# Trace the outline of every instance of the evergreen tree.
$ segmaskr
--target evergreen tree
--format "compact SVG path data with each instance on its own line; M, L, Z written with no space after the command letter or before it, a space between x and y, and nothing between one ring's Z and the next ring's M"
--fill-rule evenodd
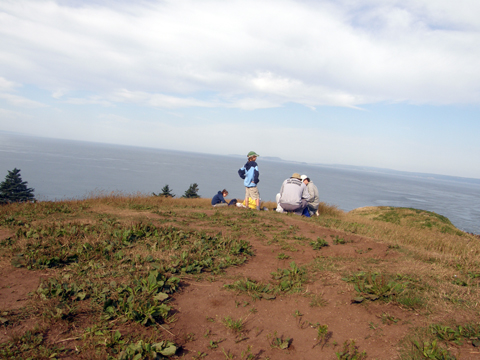
M196 193L199 191L197 182L195 183L190 185L189 189L186 190L184 196L183 194L182 198L200 198L200 196Z
M162 192L158 194L152 193L155 196L172 197L172 198L176 196L175 194L172 194L172 190L170 189L168 184L162 188Z
M8 174L5 179L0 185L0 203L22 202L33 201L35 200L33 193L35 189L27 188L27 182L22 180L20 174L20 169L15 168L11 171L8 171Z

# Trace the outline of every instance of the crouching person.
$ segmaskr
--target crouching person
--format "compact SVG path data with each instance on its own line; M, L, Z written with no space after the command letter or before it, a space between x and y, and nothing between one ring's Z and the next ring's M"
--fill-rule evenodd
M318 210L320 202L319 199L319 195L317 186L313 183L307 175L301 175L302 180L306 186L310 196L310 198L307 205L310 216L316 215L317 216L319 215Z
M228 206L228 204L226 200L225 199L226 196L228 196L228 191L225 189L221 190L223 191L218 191L218 193L213 197L211 202L212 206L217 207Z
M308 201L310 197L309 193L305 184L298 173L294 173L292 176L284 181L281 187L278 203L283 210L289 212L293 212L298 215L302 215L303 211L307 207Z

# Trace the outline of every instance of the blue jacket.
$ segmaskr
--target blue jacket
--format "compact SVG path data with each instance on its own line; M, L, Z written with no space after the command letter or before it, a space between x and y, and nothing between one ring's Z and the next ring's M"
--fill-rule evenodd
M219 192L212 198L211 204L214 205L221 203L226 203L225 198L224 200L223 193L221 191L217 191Z
M244 185L247 187L256 187L259 181L259 172L257 163L254 161L249 161L241 168L238 171L239 176L243 179L244 179Z

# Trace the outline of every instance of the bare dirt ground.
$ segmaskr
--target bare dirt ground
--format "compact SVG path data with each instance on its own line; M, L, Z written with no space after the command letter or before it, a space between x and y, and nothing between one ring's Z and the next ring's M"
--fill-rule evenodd
M181 347L178 357L190 359L336 359L336 353L342 350L344 342L354 340L359 352L365 351L369 359L399 359L399 342L416 327L427 326L431 322L440 319L442 315L428 315L380 301L356 303L352 301L356 294L352 285L342 280L342 273L365 270L363 264L370 262L378 264L397 266L401 254L383 243L364 237L320 227L312 221L306 221L291 215L283 215L284 228L297 228L296 236L314 239L320 237L328 239L339 236L346 240L346 244L332 246L316 251L293 240L286 241L293 247L286 250L277 244L269 242L271 234L264 238L252 235L244 237L252 244L255 254L245 265L227 269L224 275L183 278L180 291L175 294L171 304L174 310L176 321L162 326L158 330ZM235 280L248 278L256 281L269 282L275 270L288 268L292 260L299 266L310 264L316 260L330 266L340 265L340 271L329 271L327 267L311 274L303 292L289 295L277 295L275 299L256 299L225 288L224 284L232 284ZM15 310L26 306L29 301L29 293L36 290L42 278L47 278L52 271L31 271L24 268L13 268L5 258L0 265L0 313ZM0 336L0 343L29 328L40 323L41 319L29 318L16 327L3 327ZM452 350L462 359L480 359L480 353L466 347L459 346ZM237 332L225 326L225 320L229 317L234 320L241 320L243 328ZM328 331L324 340L318 339L317 325L328 325ZM288 341L288 347L282 350L274 343L276 338ZM12 235L6 230L0 230L0 241ZM312 306L312 299L316 296L322 300L320 305ZM160 216L148 214L149 219L154 221ZM278 258L281 253L288 254L288 259ZM396 322L382 321L386 315ZM130 216L138 214L122 212L122 216ZM75 342L65 342L66 346L75 346ZM257 227L261 230L263 225L259 223Z
M389 304L373 303L366 305L352 303L352 287L341 280L337 274L324 273L309 284L304 293L268 300L263 299L255 301L247 295L232 295L232 291L224 289L223 285L239 278L249 278L254 280L268 282L271 278L271 272L288 267L291 260L300 266L309 263L317 257L348 257L353 260L363 256L384 260L395 258L397 254L388 250L386 246L361 237L347 235L344 240L351 241L344 245L326 248L317 253L310 248L288 254L292 257L286 260L280 260L276 257L283 250L273 248L254 239L250 239L255 249L255 256L244 266L229 270L225 278L212 282L192 282L175 298L175 307L178 311L178 320L171 329L179 334L196 334L183 345L193 353L207 349L211 340L226 339L219 344L220 348L228 349L232 354L239 354L247 350L250 345L255 358L288 359L298 359L335 358L335 351L339 351L344 342L353 339L361 351L366 350L369 358L388 359L398 358L397 344L411 326L420 325L421 321L415 313ZM227 332L221 320L228 316L245 320L245 339L240 341ZM315 236L326 237L332 235L345 235L326 229L319 229L314 226L307 226L289 215L286 224L301 227L300 235L312 237L312 230ZM273 348L270 343L275 333L280 337L293 339L287 351ZM318 344L317 330L313 326L317 323L328 326L328 341L324 344ZM383 312L402 320L394 325L383 325L379 319ZM326 302L324 306L310 307L311 295L320 295ZM224 352L209 352L209 359L225 359ZM354 250L369 249L368 255L362 255Z

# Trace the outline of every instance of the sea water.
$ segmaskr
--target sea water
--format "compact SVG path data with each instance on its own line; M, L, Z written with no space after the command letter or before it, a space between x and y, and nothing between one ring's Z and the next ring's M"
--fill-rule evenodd
M229 192L228 199L234 198L243 199L244 195L243 181L238 175L238 169L246 163L246 156L224 156L136 147L42 138L0 132L0 182L12 168L21 169L22 179L28 182L28 186L35 189L34 195L39 200L81 199L97 193L121 192L128 194L141 193L145 194L158 193L167 183L177 197L182 196L191 184L198 183L200 197L210 198L225 187ZM388 206L409 207L432 211L445 216L456 226L465 231L480 234L480 180L401 172L395 172L379 169L317 165L282 161L268 158L267 154L261 154L257 161L260 169L260 182L258 187L262 200L273 201L283 181L295 172L308 175L318 188L321 201L334 205L346 211L365 206Z

